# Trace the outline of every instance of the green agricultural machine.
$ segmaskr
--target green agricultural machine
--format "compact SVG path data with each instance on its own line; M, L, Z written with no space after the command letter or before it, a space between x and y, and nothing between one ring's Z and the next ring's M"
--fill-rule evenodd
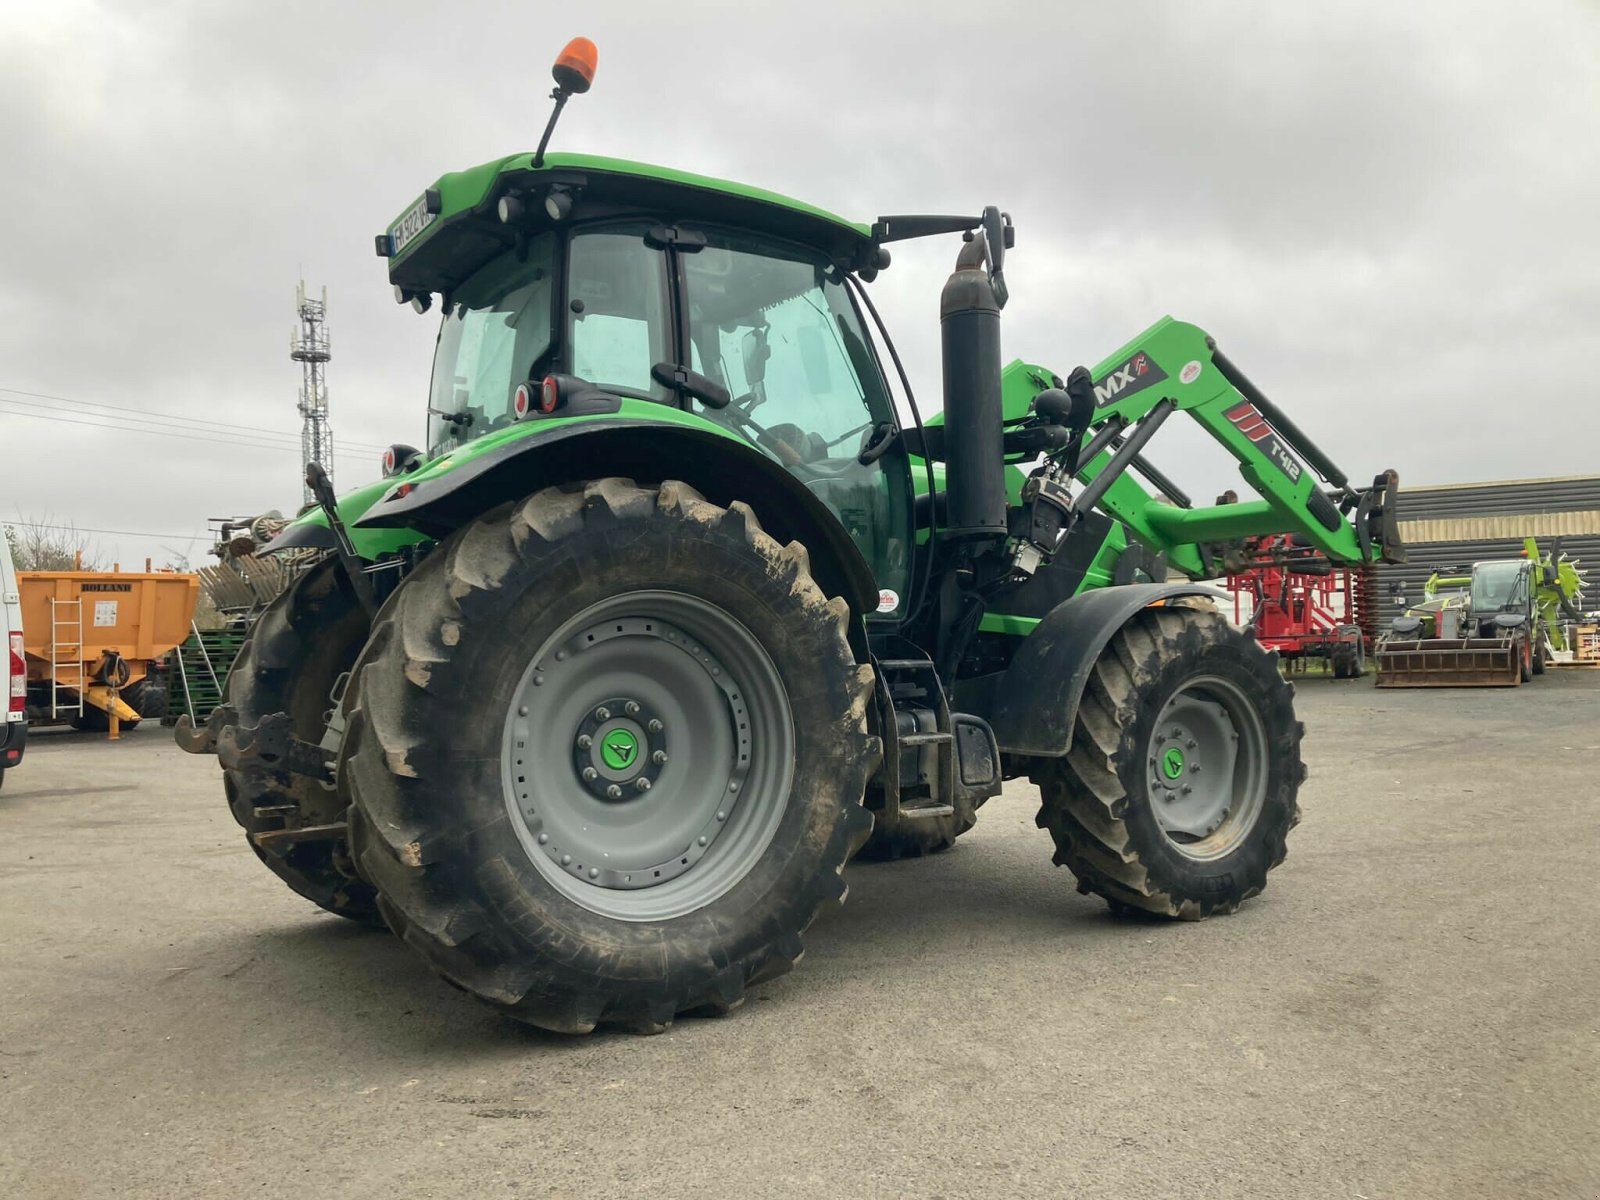
M1377 686L1393 688L1489 686L1517 686L1545 672L1548 653L1569 651L1566 627L1579 621L1585 579L1577 564L1558 550L1541 553L1534 538L1527 538L1520 558L1482 561L1457 568L1457 575L1432 574L1424 585L1424 600L1396 618L1376 646Z
M1194 326L1164 319L1092 370L1001 363L1002 264L1015 235L1007 214L889 216L866 226L752 187L606 158L544 152L561 106L593 77L593 46L579 39L556 64L555 111L537 149L440 178L376 241L400 300L441 314L424 449L391 447L381 480L338 498L311 467L318 504L266 549L319 548L326 554L260 617L210 721L179 726L180 744L221 759L229 803L257 855L293 889L335 914L390 926L451 982L519 1019L574 1033L604 1023L656 1031L686 1011L725 1011L800 958L801 935L823 906L843 901L851 856L916 856L949 847L1008 778L1033 781L1058 862L1114 908L1191 919L1229 912L1263 888L1298 817L1302 730L1274 659L1219 614L1205 585L1241 538L1288 530L1336 562L1398 556L1392 472L1358 489ZM943 413L920 420L900 363L864 287L889 265L891 243L932 236L963 239L942 295ZM1259 499L1196 507L1143 454L1162 422L1183 412L1231 452Z

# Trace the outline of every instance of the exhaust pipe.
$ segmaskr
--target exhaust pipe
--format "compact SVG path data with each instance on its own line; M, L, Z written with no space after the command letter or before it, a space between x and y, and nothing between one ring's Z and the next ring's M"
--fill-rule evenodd
M940 308L949 527L941 532L948 538L968 539L1004 536L1007 531L1002 442L1003 430L1000 331L1000 302L985 263L985 238L979 236L964 245L941 294Z

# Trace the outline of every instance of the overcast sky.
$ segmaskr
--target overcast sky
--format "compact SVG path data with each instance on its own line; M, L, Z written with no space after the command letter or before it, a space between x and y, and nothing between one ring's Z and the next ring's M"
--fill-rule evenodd
M1392 465L1411 484L1574 474L1600 470L1600 7L1585 2L1285 3L781 4L178 3L0 0L0 519L70 518L99 545L126 566L183 551L203 560L205 518L298 504L298 367L287 356L297 279L330 290L332 427L338 442L368 447L336 458L341 490L376 476L378 446L419 440L435 321L395 305L371 239L440 174L534 146L548 109L548 62L569 36L585 33L601 48L596 88L568 106L553 147L654 161L767 186L862 220L887 212L1009 209L1018 225L1004 352L1066 370L1101 358L1167 312L1200 325L1356 479ZM937 298L955 240L905 244L874 288L927 411L938 405ZM1149 455L1205 499L1238 478L1202 436L1170 422ZM152 412L177 415L175 439L124 427ZM247 430L218 446L219 425Z

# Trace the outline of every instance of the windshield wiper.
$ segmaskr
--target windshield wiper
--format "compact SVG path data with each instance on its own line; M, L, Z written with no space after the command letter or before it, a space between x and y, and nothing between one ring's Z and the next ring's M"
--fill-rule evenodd
M454 427L463 428L471 425L475 418L471 412L449 412L431 407L427 408L428 413L440 416L442 420Z

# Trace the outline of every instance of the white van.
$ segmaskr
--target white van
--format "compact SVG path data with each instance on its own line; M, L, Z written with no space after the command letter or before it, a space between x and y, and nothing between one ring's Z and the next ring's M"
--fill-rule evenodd
M6 770L17 765L21 760L26 743L27 729L25 710L27 677L19 587L8 544L4 536L0 536L0 638L4 644L6 689L3 694L7 700L4 723L0 723L0 785L3 785Z

